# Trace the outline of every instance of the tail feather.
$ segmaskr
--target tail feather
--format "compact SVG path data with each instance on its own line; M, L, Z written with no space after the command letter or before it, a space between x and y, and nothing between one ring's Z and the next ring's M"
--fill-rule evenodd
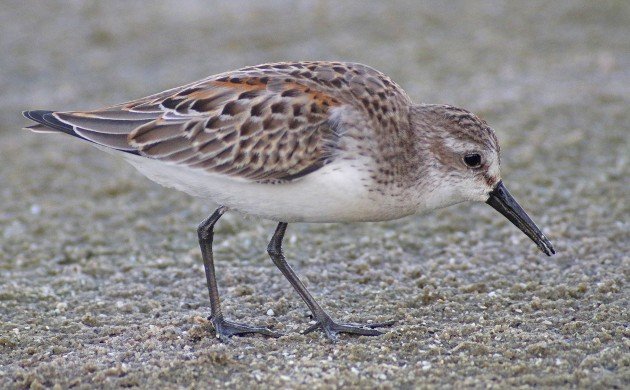
M59 133L59 131L50 128L42 124L36 124L29 126L23 127L23 130L26 130L37 133Z
M55 112L46 110L30 110L22 113L25 117L38 123L39 124L26 127L25 129L41 133L52 133L61 132L83 140L125 152L135 154L139 154L137 150L131 147L123 141L127 138L124 134L101 133L77 127L61 121L54 116Z
M81 138L74 131L73 127L60 121L53 116L53 111L43 110L33 110L29 111L25 111L22 113L25 117L48 127L55 130L77 137ZM37 125L35 130L38 130Z

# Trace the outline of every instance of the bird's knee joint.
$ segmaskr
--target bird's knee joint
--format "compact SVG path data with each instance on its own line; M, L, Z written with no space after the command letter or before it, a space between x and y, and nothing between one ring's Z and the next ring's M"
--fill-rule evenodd
M277 257L282 255L282 249L275 246L273 246L269 245L267 248L267 253L272 257Z
M213 226L211 225L200 224L197 230L199 238L206 239L207 239L212 235L213 231Z

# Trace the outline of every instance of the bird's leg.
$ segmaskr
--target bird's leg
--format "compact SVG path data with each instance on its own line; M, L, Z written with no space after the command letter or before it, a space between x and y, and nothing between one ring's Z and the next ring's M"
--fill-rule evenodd
M267 248L268 253L275 264L295 289L311 311L314 317L316 324L308 328L304 333L309 333L317 329L323 330L329 339L336 342L338 333L347 333L370 336L375 336L383 333L373 328L385 326L391 326L394 322L379 323L363 325L359 324L346 324L336 323L315 300L298 277L285 258L281 248L282 242L287 226L286 222L280 222L277 227L273 236Z
M225 342L230 336L251 333L257 333L278 338L280 335L266 328L250 326L236 323L225 320L221 311L219 295L215 272L212 248L214 225L227 210L224 206L218 208L215 212L201 223L198 228L198 235L204 266L209 294L211 307L211 315L209 319L214 326L217 338Z

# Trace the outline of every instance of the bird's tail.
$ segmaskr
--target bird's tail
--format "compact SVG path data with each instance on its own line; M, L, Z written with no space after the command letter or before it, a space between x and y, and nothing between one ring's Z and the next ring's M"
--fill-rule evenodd
M72 126L62 122L53 116L54 111L44 110L31 110L22 112L23 116L38 123L39 124L24 127L25 130L41 133L57 133L62 132L73 136L78 137Z
M98 145L128 153L138 154L137 149L128 144L127 137L129 130L153 120L150 118L145 118L130 120L124 118L119 120L111 119L106 117L102 118L95 118L89 115L91 113L57 112L45 110L32 110L22 112L25 117L38 123L24 128L24 129L40 133L64 133L80 139L85 140Z

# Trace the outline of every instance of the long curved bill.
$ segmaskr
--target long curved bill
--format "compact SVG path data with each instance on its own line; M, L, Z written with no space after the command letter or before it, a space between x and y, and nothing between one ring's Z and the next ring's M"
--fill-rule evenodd
M531 239L535 242L542 252L549 256L556 253L551 243L508 191L502 182L503 181L499 181L495 188L490 194L489 199L485 202L502 214Z

